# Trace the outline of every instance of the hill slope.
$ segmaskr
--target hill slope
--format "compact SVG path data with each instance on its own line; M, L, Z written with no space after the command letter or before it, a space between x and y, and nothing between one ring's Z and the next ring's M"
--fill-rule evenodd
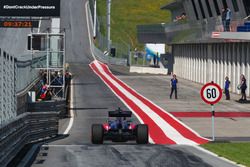
M136 25L143 24L150 24L166 22L170 22L171 15L168 11L159 9L161 6L171 2L174 0L153 0L155 1L149 0L112 0L111 13L111 38L113 43L126 43L131 44L132 48L139 47L143 47L138 44L136 37ZM106 24L106 0L97 0L97 11L99 16L99 20L100 20L102 24L101 29L102 34L105 34Z

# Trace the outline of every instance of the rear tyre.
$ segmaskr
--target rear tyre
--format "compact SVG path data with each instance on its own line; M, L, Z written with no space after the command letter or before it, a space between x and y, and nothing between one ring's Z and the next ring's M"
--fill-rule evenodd
M93 144L102 144L103 142L103 128L101 124L95 124L93 125L92 126L92 132L91 139Z
M138 126L137 124L136 133L137 136L136 137L136 143L139 144L147 144L148 142L148 126L144 124L139 124Z

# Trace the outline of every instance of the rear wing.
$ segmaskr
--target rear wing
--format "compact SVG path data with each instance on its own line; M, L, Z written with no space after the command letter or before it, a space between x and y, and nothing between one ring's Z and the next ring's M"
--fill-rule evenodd
M126 111L117 110L113 111L109 111L109 117L131 117L132 116L132 112L130 111Z

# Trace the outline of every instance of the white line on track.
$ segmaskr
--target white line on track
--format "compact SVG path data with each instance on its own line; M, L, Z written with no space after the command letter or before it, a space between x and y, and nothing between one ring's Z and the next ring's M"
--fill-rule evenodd
M49 145L43 145L43 147L48 147L46 146L53 147L77 147L86 146L90 144L83 145L85 144L77 145L51 145L47 144Z
M231 164L241 167L246 167L246 166L239 164L238 164L235 162L220 156L214 153L199 146L192 146L195 148L205 153L207 153L207 154L220 159Z
M133 111L133 109L121 98L119 98L122 102L129 110ZM133 112L133 113L139 121L139 122L143 124L144 122L143 121L136 112ZM118 98L119 96L108 84L105 84ZM97 76L99 76L100 79L105 83L105 82L101 76L93 69L92 69ZM149 135L149 143L154 144L155 143L151 137ZM90 67L92 68L91 65Z
M199 150L208 154L216 157L222 160L238 166L241 167L246 167L243 165L236 164L236 163L225 158L220 157L216 154L205 149L199 146L191 146L197 148ZM88 32L90 45L90 48L92 56L94 59L95 61L96 59L94 53L93 53L91 45L92 45L91 37L89 27L89 21L88 2L88 0L85 4L86 17L87 21ZM137 114L135 114L137 118L138 118L141 123L143 123L143 122ZM129 108L130 108L125 102L121 99L125 105ZM53 145L51 146L59 147L62 145ZM152 139L150 137L151 143L154 143ZM111 88L110 90L115 94L116 94ZM71 146L80 146L78 145L69 145ZM108 84L107 86L109 87ZM190 127L189 129L191 130ZM67 146L68 146L68 145L64 145Z
M237 166L242 167L246 167L242 165L240 165L234 162L223 157L218 156L218 155L207 150L199 146L195 145L188 145L191 146L199 150L200 151L201 151L211 156L215 157L219 159L221 159L221 160L234 165ZM133 110L127 105L126 104L122 98L121 101L123 101L124 104L129 108L131 109L129 110ZM117 95L110 87L108 84L107 85L114 93L115 94ZM98 73L95 72L95 70L92 70L98 75L99 77ZM99 71L103 74L105 72L101 72L102 70ZM105 82L101 77L100 77L103 81L104 82ZM109 78L108 80L113 80ZM104 76L106 76L105 73ZM103 67L98 67L101 68ZM137 103L138 105L138 102Z
M74 108L73 104L74 106L74 94L73 90L74 91L73 86L72 82L73 84L73 79L71 80L70 93L71 98L70 103L70 120L68 126L64 132L63 134L69 134L69 132L71 129L73 125L74 119L74 113L72 109L73 108Z
M87 23L88 34L90 45L90 49L92 56L94 60L97 60L93 52L92 47L92 43L90 31L89 17L89 13L90 13L88 6L89 4L88 0L85 4L86 19ZM137 118L141 124L142 122L143 124L143 122L139 116L135 113L134 113ZM126 106L127 107L131 110L132 110L122 99L121 100ZM149 141L150 143L154 143L151 137L149 137ZM117 96L115 92L110 88L111 91ZM97 72L96 74L98 75ZM108 84L107 86L109 87Z
M135 97L129 92L115 81L107 74L104 71L104 70L98 62L95 62L96 67L100 70L98 71L101 72L104 76L106 78L117 88L127 97L133 101L138 107L142 109L142 111L150 117L159 127L164 132L166 136L178 144L197 145L195 142L183 136L174 128L161 117L158 115L146 105L141 101ZM119 95L118 97L120 97ZM134 111L133 113L135 113Z
M197 136L205 140L207 140L211 141L210 139L203 137L198 133L185 124L181 121L180 121L174 116L170 113L168 112L164 109L157 105L152 101L149 99L145 97L140 94L139 95L139 96L148 101L153 105L155 106L163 112L167 114L168 115L177 122L181 124L183 126L188 130L190 131ZM121 81L124 85L130 88L130 89L138 94L137 91L125 83L126 82ZM110 73L112 73L109 68L108 69ZM118 79L120 80L119 77Z
M89 3L88 0L85 4L86 19L87 25L88 35L90 46L90 51L92 56L95 61L96 59L96 58L94 54L93 53L92 46L93 44L91 38L90 28L89 25L90 27L89 20L89 8L88 7Z
M85 4L86 19L88 32L88 36L90 45L90 49L93 59L96 60L95 55L93 53L92 48L92 44L90 32L89 21L89 17L88 12L89 14L88 9L89 11L88 4L88 0ZM69 134L69 132L71 129L73 125L74 119L74 114L73 110L70 110L70 117L71 117L67 128L66 129L63 134ZM73 84L71 84L71 97L70 108L74 108L73 103L74 98L73 95ZM73 79L72 78L71 83L73 83Z

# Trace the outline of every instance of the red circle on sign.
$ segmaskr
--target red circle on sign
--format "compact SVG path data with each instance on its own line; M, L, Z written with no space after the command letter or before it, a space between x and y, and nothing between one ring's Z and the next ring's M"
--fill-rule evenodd
M217 103L221 100L222 96L222 90L218 84L212 83L208 83L204 85L201 90L200 93L202 100L208 104L209 104L213 105ZM212 101L208 101L204 96L204 92L203 94L204 90L209 86L213 86L217 88L219 92L219 94L218 98L215 99L217 100Z

